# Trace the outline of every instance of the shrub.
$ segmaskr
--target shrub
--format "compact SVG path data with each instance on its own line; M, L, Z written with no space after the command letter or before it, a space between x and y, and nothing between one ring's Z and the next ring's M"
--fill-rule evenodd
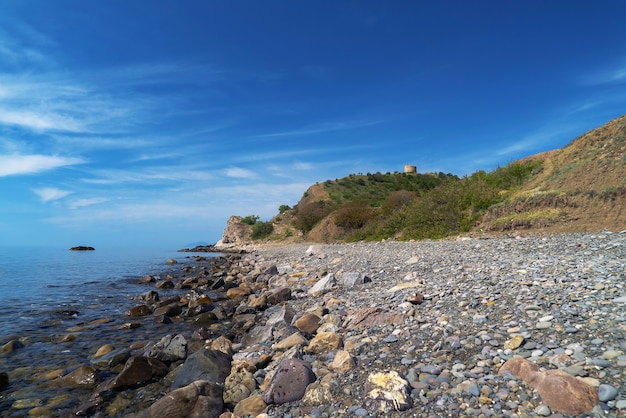
M400 209L408 205L414 201L417 197L416 193L405 190L399 190L389 194L386 199L382 206L383 213L388 214Z
M294 223L295 227L305 233L309 232L315 225L332 211L331 205L324 201L317 201L302 205L297 205Z
M278 211L279 209L279 213L282 214L287 211L291 209L291 207L283 204L284 205L280 205Z
M250 225L254 225L259 221L260 217L256 215L249 215L243 218L242 219L242 223Z
M273 224L270 222L262 222L260 221L255 223L252 227L251 238L257 240L255 239L260 239L265 238L272 234L274 230Z
M356 229L361 228L374 217L374 210L366 204L362 202L354 202L345 205L335 212L335 224L338 226L349 229Z

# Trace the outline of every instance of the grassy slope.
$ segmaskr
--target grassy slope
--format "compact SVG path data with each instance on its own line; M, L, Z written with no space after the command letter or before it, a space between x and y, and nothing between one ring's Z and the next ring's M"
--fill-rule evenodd
M626 228L626 120L625 115L581 136L562 149L555 150L529 157L490 173L479 172L461 179L443 173L408 175L397 173L354 174L341 179L331 180L311 186L294 209L272 219L275 226L274 241L333 241L349 239L379 239L391 237L403 239L432 237L436 238L465 232L473 233L511 231L546 232L595 232L606 228L617 232ZM307 210L315 212L305 228L298 221ZM401 190L409 191L415 199L399 204L397 200L403 198ZM424 224L433 223L429 229Z

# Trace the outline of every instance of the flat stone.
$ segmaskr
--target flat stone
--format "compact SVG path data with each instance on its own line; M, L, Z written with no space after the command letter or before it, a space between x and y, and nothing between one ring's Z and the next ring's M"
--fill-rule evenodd
M277 343L274 344L270 347L274 350L284 351L292 347L300 345L304 345L308 344L308 340L298 332L296 332L283 339Z

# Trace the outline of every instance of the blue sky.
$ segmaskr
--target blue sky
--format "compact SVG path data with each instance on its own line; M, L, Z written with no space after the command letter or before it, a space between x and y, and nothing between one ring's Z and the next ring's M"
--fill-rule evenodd
M563 146L581 134L626 112L626 1L346 1L74 0L0 0L0 245L133 245L177 248L196 241L217 242L229 216L255 214L269 220L281 204L295 205L309 185L354 173L401 171L405 163L416 165L419 171L450 172L461 176L482 169L489 170L522 157Z

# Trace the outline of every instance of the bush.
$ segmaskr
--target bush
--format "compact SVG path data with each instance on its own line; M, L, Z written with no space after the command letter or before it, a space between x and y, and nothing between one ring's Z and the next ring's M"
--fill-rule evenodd
M259 221L260 217L256 215L249 215L243 218L242 219L242 223L250 225L254 225Z
M287 211L291 209L291 207L283 204L284 205L280 205L278 211L279 209L279 213L282 214Z
M366 204L361 202L353 202L345 205L336 211L335 222L336 225L348 229L357 229L361 228L374 217L374 210Z
M262 222L260 221L255 223L252 227L251 238L257 240L255 239L260 239L265 238L272 234L274 230L273 224L270 222Z
M302 205L297 205L294 223L295 227L304 233L308 232L320 221L332 211L332 207L325 201L317 201Z

